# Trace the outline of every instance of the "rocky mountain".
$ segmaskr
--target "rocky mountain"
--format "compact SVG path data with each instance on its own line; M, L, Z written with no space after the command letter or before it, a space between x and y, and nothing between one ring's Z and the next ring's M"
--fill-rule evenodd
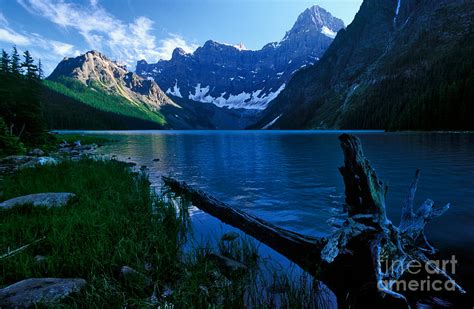
M251 128L294 129L340 128L345 129L421 129L425 130L442 129L453 129L458 130L474 129L472 119L474 115L474 60L472 56L474 52L474 2L469 0L365 0L351 25L339 32L336 38L323 57L313 66L298 72L277 99L271 103L261 119Z
M43 104L50 129L234 129L244 128L257 120L255 116L233 110L219 108L213 105L197 104L180 98L170 99L153 80L143 78L132 72L128 71L126 67L114 61L97 51L91 51L74 58L65 58L44 82Z
M291 30L287 32L282 41L267 44L260 50L247 50L243 44L233 46L212 41L207 42L192 54L187 54L181 49L176 49L173 53L171 60L150 64L144 60L138 61L136 70L137 74L144 78L153 78L169 96L207 103L212 103L220 107L227 107L235 109L264 110L267 106L284 88L295 72L318 61L332 42L337 32L344 28L344 23L320 7L315 6L308 9L301 14Z
M69 80L79 82L92 90L104 92L110 95L122 98L121 103L127 103L137 109L137 112L141 112L144 117L157 121L164 125L164 120L160 112L161 107L165 105L176 105L160 88L155 82L141 78L133 72L129 72L126 67L111 60L99 52L95 51L91 51L74 58L66 58L58 64L56 68L48 78L47 80L63 82Z

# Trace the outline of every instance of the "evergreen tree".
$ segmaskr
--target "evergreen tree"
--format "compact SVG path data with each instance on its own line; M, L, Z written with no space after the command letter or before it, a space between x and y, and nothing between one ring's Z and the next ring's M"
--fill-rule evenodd
M0 60L0 72L3 73L8 73L10 70L10 58L7 52L3 49L2 48L2 52Z
M35 63L29 52L24 53L24 62L21 64L17 49L13 47L13 52L10 58L9 65L10 71L0 74L0 116L3 120L0 129L0 135L7 134L1 138L0 147L12 147L11 143L22 143L28 146L39 146L45 143L48 138L45 121L43 114L41 101L42 89L42 83L38 78L38 68ZM2 61L7 62L6 56L2 53ZM26 75L21 75L23 68Z
M11 67L11 72L15 74L21 74L21 68L20 57L17 49L14 45L11 57L11 64L10 69Z
M42 63L40 58L38 61L38 77L40 80L44 79L44 73Z
M38 68L34 63L34 61L29 51L25 51L23 55L24 57L24 61L21 65L22 68L24 68L25 76L29 79L34 79L38 77Z

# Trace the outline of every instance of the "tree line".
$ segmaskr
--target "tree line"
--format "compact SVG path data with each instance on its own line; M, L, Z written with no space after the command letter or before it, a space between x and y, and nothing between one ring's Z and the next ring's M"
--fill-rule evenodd
M11 55L2 49L0 60L0 155L5 155L22 152L27 147L33 147L46 143L49 137L47 132L41 104L42 82L44 76L41 61L35 62L29 51L25 51L21 58L16 47L12 47Z

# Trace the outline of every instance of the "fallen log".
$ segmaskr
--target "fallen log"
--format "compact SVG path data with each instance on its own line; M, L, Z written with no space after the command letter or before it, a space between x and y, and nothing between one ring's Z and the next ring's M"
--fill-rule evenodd
M339 304L343 306L361 307L389 304L393 307L406 307L417 304L421 297L432 297L433 291L428 293L399 289L396 283L414 276L409 270L414 262L429 266L423 272L452 283L455 288L455 293L466 293L451 277L447 271L431 263L429 256L434 254L435 250L427 240L424 228L430 220L443 214L450 206L436 207L432 200L427 200L418 210L414 211L414 200L420 173L416 172L415 179L411 185L405 204L402 209L401 224L397 227L387 218L385 199L388 188L380 181L363 152L360 140L355 136L344 134L339 137L344 155L344 166L339 169L345 183L345 209L348 217L337 231L325 238L313 238L286 230L230 206L184 183L168 177L163 177L164 182L177 196L184 196L195 206L226 223L241 230L270 247L298 265L316 278L326 283L337 295Z
M276 226L259 218L232 207L197 189L193 188L185 183L165 176L162 178L166 186L179 196L183 196L195 206L207 213L219 219L223 222L239 229L270 247L298 265L306 271L310 273L315 273L321 259L319 258L321 250L327 244L325 239L306 236L283 229Z

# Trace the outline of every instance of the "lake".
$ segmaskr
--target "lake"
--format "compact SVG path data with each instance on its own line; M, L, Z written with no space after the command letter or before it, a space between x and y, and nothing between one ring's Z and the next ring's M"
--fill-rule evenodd
M161 187L160 175L170 175L203 190L235 207L262 218L282 227L307 235L324 235L331 230L326 221L341 210L344 196L343 181L337 169L344 161L337 137L343 132L331 131L130 131L112 132L83 132L110 136L118 142L100 148L100 152L109 156L114 155L125 161L132 161L148 167L153 186ZM416 169L420 168L422 172L416 202L417 206L429 197L439 204L451 203L451 207L443 217L436 219L428 227L428 239L447 256L456 253L463 277L473 275L474 230L472 226L474 215L474 134L466 133L407 133L351 132L361 138L365 152L381 179L388 184L387 212L390 219L395 223L399 222L401 209ZM203 239L230 229L194 208L192 215L197 235Z

